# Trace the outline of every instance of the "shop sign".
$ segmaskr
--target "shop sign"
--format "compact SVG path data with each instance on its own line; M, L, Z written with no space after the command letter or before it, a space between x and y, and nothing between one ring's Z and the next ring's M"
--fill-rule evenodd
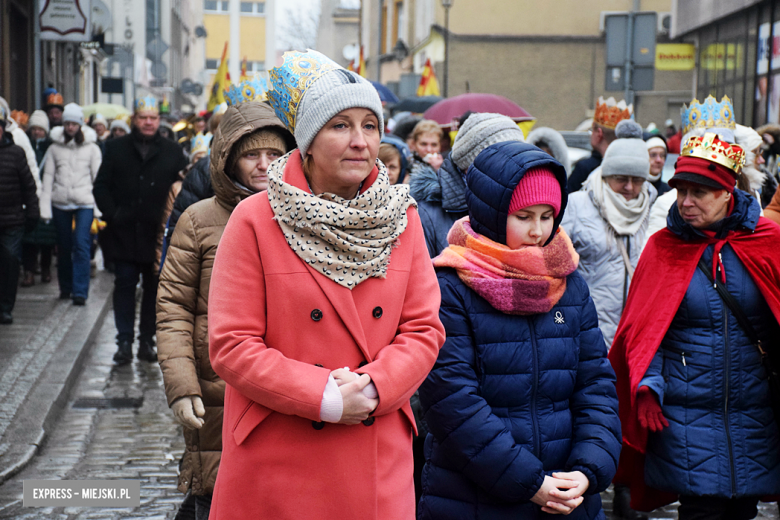
M707 46L702 50L700 58L700 65L701 69L720 71L721 70L733 70L742 68L743 51L744 49L742 44L726 43L714 43Z
M691 44L656 44L655 68L658 70L681 71L691 70L695 68L695 58L696 54L695 45Z
M40 36L42 40L71 41L91 41L90 12L90 0L43 0L40 15Z

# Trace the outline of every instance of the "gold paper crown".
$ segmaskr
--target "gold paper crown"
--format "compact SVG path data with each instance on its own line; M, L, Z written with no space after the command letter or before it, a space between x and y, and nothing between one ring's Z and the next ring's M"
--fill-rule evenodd
M615 98L611 97L606 100L601 95L597 101L594 117L594 122L602 126L609 128L614 129L621 120L630 119L633 112L633 105L626 105L625 101L616 102Z
M743 148L736 144L731 144L721 140L715 133L707 133L700 137L690 137L685 143L681 152L681 157L694 157L706 160L726 167L740 175L742 167L745 163L745 152Z
M734 130L736 127L732 102L725 94L720 102L719 102L711 95L706 98L704 103L700 103L697 99L693 99L689 106L683 105L681 109L681 113L682 131L684 135L694 129L701 128L701 129L720 128Z

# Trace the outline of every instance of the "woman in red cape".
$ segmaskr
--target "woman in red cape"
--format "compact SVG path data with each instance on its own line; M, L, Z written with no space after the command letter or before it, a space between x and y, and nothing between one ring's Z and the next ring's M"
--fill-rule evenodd
M767 350L778 351L780 334L780 226L760 216L759 204L734 186L745 156L741 148L721 141L714 133L687 140L670 184L678 190L677 204L671 207L666 228L651 237L637 267L626 306L609 357L616 372L624 446L615 482L631 486L633 509L648 511L680 499L680 520L705 518L754 519L759 497L780 494L780 433L772 409L767 375L758 350L719 295L713 283L722 285L733 295Z

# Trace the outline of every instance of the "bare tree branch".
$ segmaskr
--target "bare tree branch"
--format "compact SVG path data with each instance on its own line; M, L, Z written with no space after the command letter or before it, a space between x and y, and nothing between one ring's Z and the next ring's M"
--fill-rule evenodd
M321 9L319 3L309 8L295 7L289 6L285 9L283 18L280 22L280 27L279 42L282 50L305 50L309 48L314 48L316 44L318 27Z

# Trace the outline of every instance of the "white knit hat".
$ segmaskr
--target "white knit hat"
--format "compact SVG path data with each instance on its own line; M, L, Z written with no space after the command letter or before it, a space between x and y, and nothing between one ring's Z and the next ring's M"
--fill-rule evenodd
M64 107L63 116L63 123L68 122L72 122L77 123L80 125L84 125L84 116L83 111L81 107L75 103L69 103Z
M96 113L94 119L93 117L92 125L98 124L102 124L106 127L108 127L108 123L106 119L102 114L98 113Z
M33 127L37 127L41 128L48 133L50 127L48 118L46 114L43 110L35 110L31 115L28 121L28 129Z
M459 130L452 147L451 157L453 161L462 172L466 172L481 151L493 144L509 141L515 141L524 142L524 135L516 123L506 116L493 113L475 113L470 115Z
M119 128L125 131L125 133L130 133L130 129L128 125L123 120L119 119L114 119L111 123L109 129L110 130L112 130L116 128Z
M647 145L642 139L642 127L633 120L626 119L619 122L615 129L616 139L608 146L601 165L602 177L615 176L621 175L625 176L640 177L646 180L649 179L650 164Z

